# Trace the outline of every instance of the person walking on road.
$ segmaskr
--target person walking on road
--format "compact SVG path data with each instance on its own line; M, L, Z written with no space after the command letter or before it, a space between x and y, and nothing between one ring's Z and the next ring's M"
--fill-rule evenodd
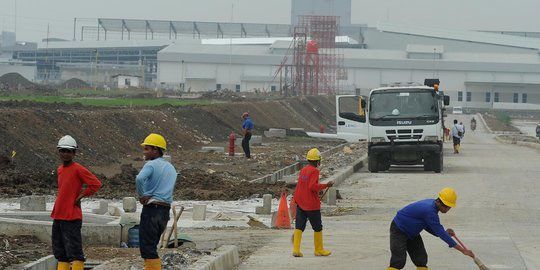
M420 233L424 229L431 234L440 238L452 248L456 249L465 255L474 258L473 252L457 244L451 237L456 235L452 229L445 230L440 223L438 212L446 213L452 208L456 206L457 196L455 191L451 188L444 188L439 193L437 199L428 199L419 201L411 204L398 211L391 224L390 229L390 244L391 254L390 265L386 270L396 270L405 268L407 252L418 270L427 270L428 256Z
M460 150L460 144L463 137L463 126L458 124L458 120L454 120L454 126L452 127L451 134L453 141L454 150L454 154L458 154Z
M166 149L166 141L163 136L153 133L146 137L143 143L141 144L144 148L143 152L146 162L142 169L136 177L136 188L140 202L143 206L140 221L139 233L141 257L144 259L144 270L161 270L161 261L157 252L157 247L160 237L165 230L170 217L170 210L173 199L173 193L177 177L177 173L172 164L163 158L163 154Z
M248 112L244 112L242 115L243 122L242 129L243 140L242 141L242 147L246 158L251 158L250 148L249 143L252 136L252 131L254 127L254 125L250 117Z
M321 154L317 148L312 148L307 154L308 165L303 168L300 172L295 192L293 198L297 204L295 224L295 229L293 235L293 251L292 255L295 257L304 257L300 250L302 235L308 221L308 219L314 232L314 236L315 256L329 256L331 252L324 249L323 244L321 209L321 205L319 192L334 185L333 180L325 184L319 184L319 177L320 173L318 167L321 161Z
M74 138L68 135L66 135L59 140L57 147L62 164L57 168L58 182L58 192L51 216L53 220L52 233L52 245L53 253L58 262L57 267L58 270L84 270L85 257L83 252L81 231L82 225L82 220L81 199L92 195L98 191L102 185L98 178L82 165L73 161L78 147ZM86 188L82 189L85 184Z

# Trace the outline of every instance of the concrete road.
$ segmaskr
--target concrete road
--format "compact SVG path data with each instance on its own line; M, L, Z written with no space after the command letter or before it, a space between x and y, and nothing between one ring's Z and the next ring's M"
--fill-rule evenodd
M516 127L523 133L529 136L536 137L536 128L539 123L534 121L514 120L512 120L512 125Z
M492 269L540 269L540 151L520 146L499 144L485 130L480 121L476 132L468 132L462 147L462 153L456 156L452 153L450 144L445 144L445 165L443 174L426 173L420 168L392 168L389 172L374 174L363 171L352 176L339 188L344 197L338 204L340 210L349 211L346 215L323 218L326 247L334 253L328 258L313 257L313 239L311 230L307 229L302 246L305 258L291 258L291 231L275 231L279 236L249 257L238 269L363 269L367 270L386 269L390 257L388 231L390 222L398 209L414 201L426 198L434 198L440 189L447 186L454 187L458 193L458 206L446 214L441 214L441 222L448 228L453 228L466 244ZM429 255L429 266L433 269L478 269L471 259L452 249L439 239L423 232L423 236ZM468 115L455 116L466 123L470 123ZM405 269L416 269L409 260ZM449 120L455 119L450 115Z

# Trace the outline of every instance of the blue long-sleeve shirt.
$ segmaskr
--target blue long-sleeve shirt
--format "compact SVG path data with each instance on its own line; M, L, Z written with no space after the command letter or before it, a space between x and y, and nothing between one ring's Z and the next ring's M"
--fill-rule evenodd
M394 221L398 228L407 235L408 238L411 239L419 235L422 230L425 230L431 234L440 238L444 241L451 247L455 247L456 243L440 223L440 220L438 214L438 210L434 199L426 199L411 204L398 211L397 215L395 216Z
M171 163L162 158L156 158L158 159L151 160L147 162L139 173L136 178L136 186L139 197L149 196L151 197L150 201L159 201L171 204L173 200L173 193L177 177L177 172Z
M242 128L247 130L250 131L254 128L254 125L251 119L249 118L251 117L248 117L244 120Z

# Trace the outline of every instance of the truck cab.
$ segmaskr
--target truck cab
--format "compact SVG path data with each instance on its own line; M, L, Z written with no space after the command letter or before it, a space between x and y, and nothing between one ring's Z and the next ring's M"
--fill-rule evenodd
M370 93L367 104L368 126L368 147L369 171L374 172L388 170L391 165L423 165L425 170L440 173L443 169L443 127L444 105L449 104L449 98L439 93L437 87L422 86L388 87L373 89Z

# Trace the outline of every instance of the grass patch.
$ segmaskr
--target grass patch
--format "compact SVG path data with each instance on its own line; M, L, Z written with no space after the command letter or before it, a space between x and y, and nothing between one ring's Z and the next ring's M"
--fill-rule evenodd
M29 101L41 103L63 103L70 104L79 103L86 106L111 107L130 107L153 106L159 106L167 104L174 106L182 106L199 104L203 105L212 103L208 100L191 100L181 99L159 98L119 98L95 97L75 98L59 96L46 96L33 95L29 96L0 96L0 101Z
M511 119L510 115L504 112L496 112L495 115L498 120L503 123L507 125L511 125Z

